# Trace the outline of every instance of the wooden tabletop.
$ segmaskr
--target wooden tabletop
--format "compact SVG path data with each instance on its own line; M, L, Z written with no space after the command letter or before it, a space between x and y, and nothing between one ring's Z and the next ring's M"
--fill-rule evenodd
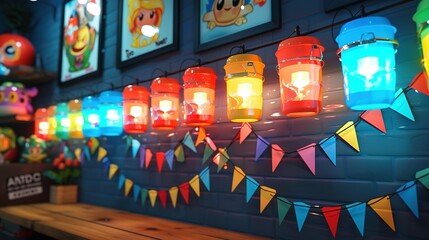
M4 207L0 208L0 218L30 229L40 233L58 239L63 240L98 239L96 240L109 239L131 239L135 240L144 239L198 239L205 240L228 239L266 239L261 237L214 228L165 219L139 214L135 214L128 212L93 205L83 204L69 204L59 205L47 203L34 204Z

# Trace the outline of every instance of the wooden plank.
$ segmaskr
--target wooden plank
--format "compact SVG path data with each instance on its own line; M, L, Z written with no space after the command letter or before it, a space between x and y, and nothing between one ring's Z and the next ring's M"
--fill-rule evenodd
M9 221L24 227L28 228L32 228L33 224L37 221L48 221L53 219L49 216L50 214L45 211L36 209L23 205L18 207L16 206L4 207L0 208L0 218L5 219Z

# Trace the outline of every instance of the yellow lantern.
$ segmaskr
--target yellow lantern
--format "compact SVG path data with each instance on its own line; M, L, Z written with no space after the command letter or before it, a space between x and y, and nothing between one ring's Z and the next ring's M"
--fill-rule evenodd
M68 102L68 117L70 121L69 130L69 134L70 138L83 138L84 136L82 131L83 123L83 118L81 108L82 110L82 101L78 99L75 99Z
M47 140L58 140L57 136L56 135L56 129L57 125L56 118L56 105L52 105L47 108L48 119L48 123L49 125L47 138L49 139Z
M228 58L224 68L226 73L225 79L227 91L227 111L228 119L233 122L254 122L260 120L262 115L262 111L263 99L262 95L263 89L263 80L264 82L263 71L265 66L259 56L254 54L238 54Z
M422 0L418 5L416 12L413 16L413 19L417 26L417 34L420 40L423 57L422 61L427 75L429 76L429 26L428 28L429 22L429 0ZM429 88L429 80L428 82L428 90Z

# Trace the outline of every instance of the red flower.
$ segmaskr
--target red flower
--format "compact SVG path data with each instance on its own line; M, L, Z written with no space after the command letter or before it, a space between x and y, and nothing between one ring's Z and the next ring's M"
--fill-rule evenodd
M73 162L73 166L76 167L78 167L80 163L78 159L75 159Z
M61 162L58 166L59 171L60 170L64 170L65 169L65 165L64 162Z
M72 165L72 159L71 158L67 158L65 161L65 165L68 167Z
M63 160L58 157L54 159L53 164L54 166L58 166L62 161Z

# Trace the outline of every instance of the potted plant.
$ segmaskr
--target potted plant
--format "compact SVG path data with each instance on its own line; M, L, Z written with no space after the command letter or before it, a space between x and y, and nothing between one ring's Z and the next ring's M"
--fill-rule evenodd
M66 157L62 152L59 156L54 159L52 169L44 172L44 175L50 179L51 179L50 196L50 202L58 204L71 203L77 202L77 195L78 191L77 180L80 175L80 163L78 159L73 159L70 157Z

